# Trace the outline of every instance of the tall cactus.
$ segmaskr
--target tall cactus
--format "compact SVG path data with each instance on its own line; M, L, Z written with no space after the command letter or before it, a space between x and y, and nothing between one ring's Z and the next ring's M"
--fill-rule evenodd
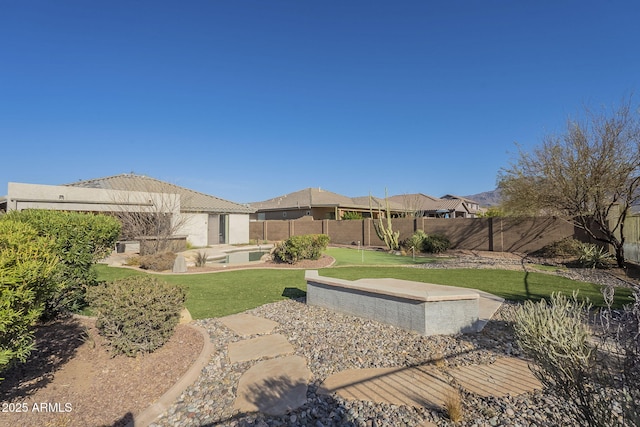
M383 213L378 205L378 215L377 219L373 217L372 198L370 193L369 196L369 201L371 218L372 218L375 231L378 237L385 242L385 244L389 250L397 250L399 247L399 231L393 231L392 227L391 214L388 199L387 189L385 187L385 212Z

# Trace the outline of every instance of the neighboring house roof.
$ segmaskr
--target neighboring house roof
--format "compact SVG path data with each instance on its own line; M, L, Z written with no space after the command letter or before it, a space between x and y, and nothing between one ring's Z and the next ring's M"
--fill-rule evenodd
M260 202L254 202L249 205L259 211L270 211L290 209L301 209L315 207L338 207L344 209L369 209L371 202L371 207L376 210L381 209L386 209L385 199L374 197L364 196L352 198L318 188L308 188ZM394 212L416 212L420 211L433 213L444 212L472 212L469 205L476 202L460 197L449 195L439 198L420 193L397 195L388 197L389 208Z
M478 204L478 202L464 197L448 194L445 195L440 198L443 199L458 199L466 203L473 204Z
M122 174L118 175L64 184L68 186L127 191L133 191L153 193L178 194L180 197L181 210L185 212L206 212L229 213L253 213L255 210L247 206L202 193L149 177L141 175L131 174Z
M360 196L352 198L353 201L359 205L362 205L369 208L371 203L371 207L377 209L386 209L385 199L372 196L371 197L367 196ZM389 207L392 211L404 211L407 209L400 203L398 203L390 198L387 199Z
M288 209L299 209L315 207L337 207L345 209L370 209L369 196L352 198L318 188L307 188L301 190L263 201L250 203L251 207L259 211L279 210ZM385 208L384 200L372 196L372 206L374 209ZM391 202L389 207L393 210L397 210L400 205Z
M471 212L469 205L472 204L477 204L477 202L465 198L447 194L441 198L437 198L420 193L416 193L414 194L410 194L398 195L390 197L390 200L401 203L407 208L411 210L428 212L449 211L462 211Z
M250 203L251 207L257 210L271 210L294 209L310 208L314 206L340 206L346 203L347 204L353 203L351 199L342 195L317 188L308 188L263 201Z
M396 203L401 205L405 210L413 211L413 212L433 210L437 203L440 199L421 193L416 193L412 194L407 194L397 195L389 197L389 200Z

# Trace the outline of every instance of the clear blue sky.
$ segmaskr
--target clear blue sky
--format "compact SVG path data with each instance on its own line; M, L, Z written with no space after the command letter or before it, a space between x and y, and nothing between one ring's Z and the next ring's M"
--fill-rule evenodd
M507 165L519 142L525 149L537 145L545 134L563 130L567 117L580 111L584 104L612 106L634 90L640 99L640 2L634 1L328 1L273 0L245 1L134 1L0 0L0 196L9 181L54 185L129 172L144 174L237 202L259 201L308 187L318 187L350 196L377 195L421 192L437 196L449 193L464 195L494 189L498 170Z

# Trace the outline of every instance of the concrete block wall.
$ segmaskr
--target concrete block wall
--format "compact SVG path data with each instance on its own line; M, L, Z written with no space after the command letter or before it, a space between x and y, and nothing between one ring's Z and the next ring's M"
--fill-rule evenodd
M584 234L567 221L553 217L540 218L518 219L510 218L467 218L447 219L425 218L400 218L392 220L394 230L400 231L400 240L407 239L415 230L422 229L428 234L442 234L450 240L453 249L517 252L529 252L537 250L550 243L570 236L584 241ZM294 235L317 233L328 234L333 244L355 244L359 241L363 246L384 246L384 242L378 238L371 219L357 220L285 221L256 221L250 223L250 239L275 241L284 240Z

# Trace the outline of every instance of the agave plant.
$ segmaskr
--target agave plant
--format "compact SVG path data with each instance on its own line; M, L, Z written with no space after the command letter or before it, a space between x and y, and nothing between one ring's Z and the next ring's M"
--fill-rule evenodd
M580 253L578 261L583 267L592 268L607 268L612 264L613 260L612 256L605 248L592 244L583 243L580 248Z
M208 257L207 253L204 251L198 251L195 256L195 266L198 267L204 267L206 264Z

